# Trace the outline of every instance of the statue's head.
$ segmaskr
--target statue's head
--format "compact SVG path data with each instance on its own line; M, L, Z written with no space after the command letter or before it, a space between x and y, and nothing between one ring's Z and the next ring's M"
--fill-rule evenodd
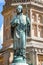
M17 12L17 14L19 14L23 12L23 7L20 5L18 5L16 10Z

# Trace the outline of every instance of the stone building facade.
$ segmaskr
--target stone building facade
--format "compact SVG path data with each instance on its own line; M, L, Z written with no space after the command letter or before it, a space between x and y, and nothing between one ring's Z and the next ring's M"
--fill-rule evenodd
M13 51L14 53L13 48L13 39L11 35L11 27L10 23L13 17L16 13L16 7L18 4L22 4L23 6L23 12L26 16L27 12L31 22L30 28L30 32L27 32L27 37L26 50L27 63L35 65L43 65L43 0L5 0L6 2L5 7L4 5L4 9L2 13L4 17L4 22L3 26L4 24L3 31L3 38L4 36L3 41L3 46L1 54L3 62L4 63L0 65L10 65L12 63L13 57ZM2 55L2 53L3 53L3 54Z

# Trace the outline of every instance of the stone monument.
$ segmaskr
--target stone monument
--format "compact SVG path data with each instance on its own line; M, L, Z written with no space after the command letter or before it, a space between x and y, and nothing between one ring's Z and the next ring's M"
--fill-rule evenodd
M20 5L18 5L16 9L17 14L15 15L11 22L11 26L13 30L13 34L12 32L13 38L13 44L14 48L13 46L14 52L14 56L13 61L11 65L28 65L26 62L26 37L27 25L30 25L30 21L28 17L29 16L24 15L23 12L23 7Z

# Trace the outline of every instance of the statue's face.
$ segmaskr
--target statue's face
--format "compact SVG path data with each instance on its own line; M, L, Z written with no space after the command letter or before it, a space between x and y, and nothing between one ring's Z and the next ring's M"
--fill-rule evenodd
M20 4L17 8L17 13L21 13L21 12L23 8Z

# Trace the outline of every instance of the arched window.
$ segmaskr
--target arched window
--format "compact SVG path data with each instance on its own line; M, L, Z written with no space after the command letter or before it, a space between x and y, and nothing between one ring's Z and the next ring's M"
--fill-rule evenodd
M33 13L32 16L32 22L36 22L36 14Z
M38 37L40 37L41 29L42 28L38 26Z
M43 27L41 27L40 36L42 39L43 37Z
M37 25L33 25L32 28L32 36L37 37Z
M38 23L42 23L42 16L40 14L38 17Z

